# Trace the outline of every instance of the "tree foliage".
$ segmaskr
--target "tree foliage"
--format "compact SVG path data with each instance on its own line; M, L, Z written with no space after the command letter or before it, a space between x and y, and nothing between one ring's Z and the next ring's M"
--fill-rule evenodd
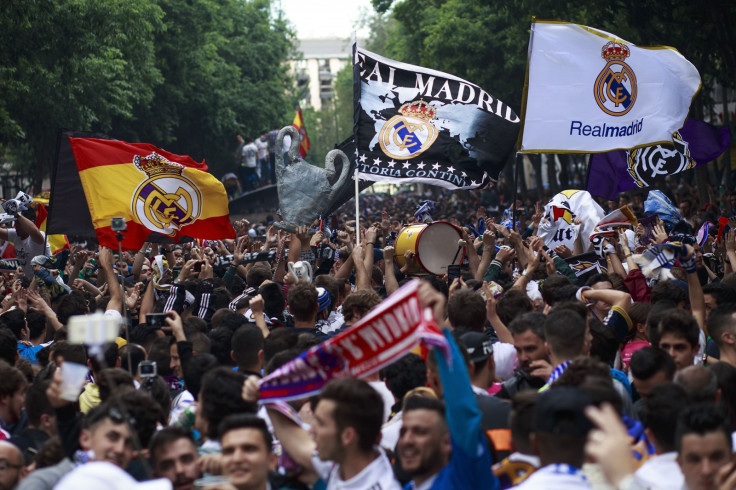
M580 2L548 0L505 0L494 2L484 2L477 0L373 0L374 7L380 13L390 12L397 25L388 32L384 55L396 59L449 72L478 84L520 111L528 48L531 18L567 21L587 25L612 32L638 45L666 45L675 47L697 67L703 79L705 95L715 81L732 86L736 83L736 41L733 27L736 23L736 3L723 1L711 2L667 2L659 0L592 0L581 6Z
M27 148L35 168L34 184L40 188L41 179L49 174L59 128L105 132L116 138L154 143L172 151L206 159L216 173L231 165L236 133L253 136L284 122L293 104L288 95L292 85L284 63L293 47L293 33L284 19L273 15L269 0L74 0L6 0L0 13L0 39L4 48L0 53L0 142L5 147Z

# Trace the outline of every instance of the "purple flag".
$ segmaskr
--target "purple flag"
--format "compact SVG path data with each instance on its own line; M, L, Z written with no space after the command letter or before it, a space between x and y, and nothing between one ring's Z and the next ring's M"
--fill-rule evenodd
M684 171L713 160L722 154L728 146L730 139L728 127L717 128L702 121L688 119L680 130L673 134L673 143L669 145L658 145L626 151L622 150L593 154L589 166L587 189L591 194L613 200L622 192L636 188L649 187L656 179Z

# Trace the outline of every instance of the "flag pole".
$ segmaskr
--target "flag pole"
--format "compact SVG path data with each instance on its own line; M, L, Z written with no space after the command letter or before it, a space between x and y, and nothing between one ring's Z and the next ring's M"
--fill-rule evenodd
M513 200L512 204L513 208L512 221L512 229L519 231L521 230L516 230L517 217L518 211L516 204L517 204L517 198L519 175L519 171L521 167L520 163L523 157L521 153L517 152L515 160L515 165L513 181Z
M354 138L356 147L354 175L355 187L355 223L356 245L360 246L360 222L359 199L360 188L359 187L359 177L357 161L358 142L357 133L357 118L354 127ZM357 61L357 36L356 31L352 31L351 48L353 70L354 100L356 96L355 91L358 90L359 85L356 85L355 78L355 65Z
M354 172L355 188L355 219L356 241L356 245L360 245L360 222L359 199L359 195L360 191L359 184L358 169L356 165Z

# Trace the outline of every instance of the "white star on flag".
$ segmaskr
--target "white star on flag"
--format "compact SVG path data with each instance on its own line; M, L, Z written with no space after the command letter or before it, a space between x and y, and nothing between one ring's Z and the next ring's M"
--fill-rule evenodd
M450 173L454 173L455 169L455 168L451 166L447 168L447 171Z
M380 165L381 161L380 158L377 158L373 160L373 165Z
M395 160L391 160L388 162L388 166L392 168L394 167L397 162L393 161Z
M477 182L473 180L471 180L471 184L472 186L476 186L477 184Z
M462 172L461 173L461 177L466 178L467 176L467 175L464 171Z
M423 169L425 166L424 162L419 162L421 163L416 166L420 169Z
M365 154L364 154L359 157L359 161L362 163L365 163L367 158Z
M405 169L409 168L410 164L407 162L403 162L403 164L402 164L404 169Z
M433 170L438 170L440 167L439 163L434 163L436 164L432 165Z

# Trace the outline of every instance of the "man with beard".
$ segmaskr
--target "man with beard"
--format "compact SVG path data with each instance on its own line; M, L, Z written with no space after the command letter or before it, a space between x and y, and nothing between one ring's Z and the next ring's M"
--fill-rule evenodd
M506 399L510 399L518 392L528 390L538 390L544 385L552 370L545 348L544 322L546 318L542 313L530 312L521 315L513 320L509 325L517 355L519 367L515 372L513 377L504 382L497 396Z
M3 361L0 361L0 440L10 439L12 435L21 432L27 424L27 419L24 415L25 402L26 398L26 380L21 371Z
M194 481L202 475L198 463L198 452L191 433L179 427L167 427L156 433L150 442L150 453L154 476L158 478L165 478L171 481L175 490L191 490L195 488Z
M448 328L443 331L451 350L450 362L438 352L435 358L442 386L445 403L431 398L410 397L405 400L399 441L397 447L397 455L404 471L411 476L413 480L404 488L420 490L456 488L498 488L498 481L491 471L492 459L481 428L481 417L462 355ZM441 321L444 310L445 297L425 282L420 286L419 297L421 305L432 307L437 320Z

